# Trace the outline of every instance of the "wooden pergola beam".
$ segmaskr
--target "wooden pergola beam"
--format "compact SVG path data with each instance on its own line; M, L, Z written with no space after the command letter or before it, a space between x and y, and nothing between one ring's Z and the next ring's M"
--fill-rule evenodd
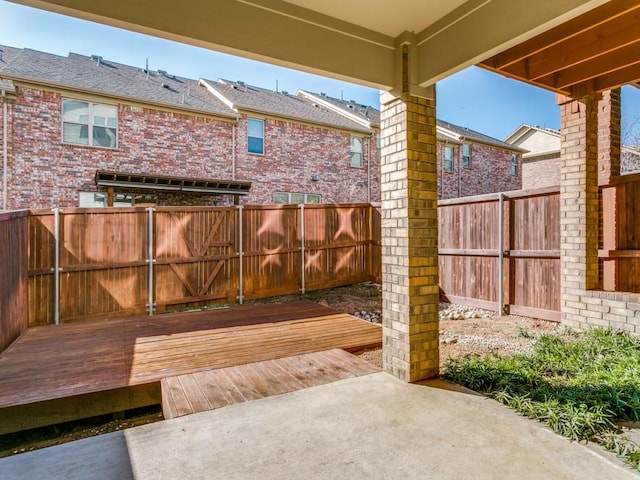
M483 62L482 65L491 69L502 70L529 57L584 33L621 16L640 10L640 0L614 0L605 4L539 35L528 41L522 43Z

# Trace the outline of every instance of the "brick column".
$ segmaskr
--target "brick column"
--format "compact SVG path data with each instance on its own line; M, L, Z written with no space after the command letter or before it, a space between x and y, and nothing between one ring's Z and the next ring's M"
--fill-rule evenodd
M587 318L593 312L587 311L583 296L586 290L598 287L598 218L599 214L598 187L598 125L597 102L591 97L575 100L559 96L558 101L561 114L561 172L560 195L561 249L561 311L563 324L574 327L582 328L587 326Z
M598 180L600 185L605 185L609 183L612 178L620 175L621 161L621 111L620 88L603 92L602 99L598 101Z
M433 89L434 100L423 99L406 93L382 106L382 199L383 355L385 371L403 380L411 382L435 376L439 374L439 315L437 197L435 93Z

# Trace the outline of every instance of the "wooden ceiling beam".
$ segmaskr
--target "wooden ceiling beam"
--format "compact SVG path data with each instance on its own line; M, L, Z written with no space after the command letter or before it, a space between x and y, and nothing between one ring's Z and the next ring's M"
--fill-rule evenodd
M597 29L590 30L553 46L533 55L518 63L502 69L506 72L520 73L526 71L527 78L535 80L562 70L609 54L634 43L640 40L640 11L634 11L616 19L616 21L604 23Z
M566 89L576 84L611 73L631 65L635 65L640 63L640 40L606 55L589 60L558 72L538 79L541 83L546 84L558 89Z
M636 11L640 10L640 0L612 0L603 5L552 29L532 39L503 52L482 62L481 65L493 69L501 70L547 49L600 26L605 23Z
M610 73L605 74L593 79L595 91L599 92L619 87L623 85L640 81L640 62L636 63Z

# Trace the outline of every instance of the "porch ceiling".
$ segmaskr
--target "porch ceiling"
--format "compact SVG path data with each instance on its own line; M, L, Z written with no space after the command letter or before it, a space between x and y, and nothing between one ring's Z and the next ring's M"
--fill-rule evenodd
M389 91L403 86L402 45L410 45L408 83L410 93L427 95L432 91L426 88L452 73L501 52L603 4L605 0L450 0L395 0L351 0L193 0L113 0L109 2L91 2L84 0L11 0L18 3L225 52L354 82Z
M630 83L637 83L640 77L640 0L613 0L584 14L503 52L480 62L481 66L513 78L574 97L592 94Z

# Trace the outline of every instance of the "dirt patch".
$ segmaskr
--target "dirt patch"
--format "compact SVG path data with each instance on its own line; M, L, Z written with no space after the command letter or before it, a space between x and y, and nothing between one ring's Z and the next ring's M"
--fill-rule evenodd
M571 333L556 323L515 316L498 316L493 312L445 304L440 304L440 355L442 368L448 359L472 356L483 357L496 354L503 355L527 351L531 348L536 338L542 334L570 335ZM133 427L162 419L162 415L157 411L128 412L122 419L107 416L8 435L0 436L0 457L11 455L101 434ZM251 301L246 303L263 303L282 302L305 299L328 306L337 311L351 314L375 323L381 323L382 298L380 285L373 283L362 283L356 285L312 292ZM382 348L356 353L362 358L382 368Z
M572 333L558 323L513 315L499 316L494 312L479 309L440 303L440 363L442 368L449 358L480 357L528 352L532 347L536 338L543 334L550 334L570 337ZM381 321L382 298L380 285L368 282L350 286L312 292L302 295L293 295L276 297L259 301L274 301L279 302L297 299L307 299L376 323ZM382 368L382 352L380 348L357 353L357 355Z

